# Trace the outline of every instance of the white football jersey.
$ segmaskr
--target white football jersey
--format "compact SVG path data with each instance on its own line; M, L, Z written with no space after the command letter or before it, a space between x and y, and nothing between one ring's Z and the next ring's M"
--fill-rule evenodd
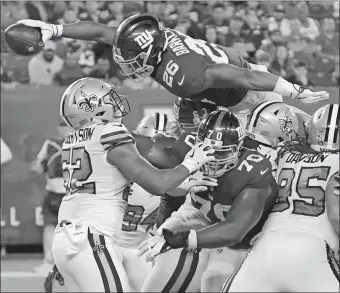
M147 236L147 232L154 224L160 202L160 196L154 196L149 193L137 184L133 184L131 188L131 194L128 201L128 205L125 212L123 223L121 231L115 238L117 244L123 247L127 247L139 245Z
M279 160L277 172L277 182L279 186L279 195L271 213L262 231L273 231L298 230L304 232L308 232L321 237L331 246L333 250L337 251L338 244L339 240L334 231L328 219L325 203L325 192L327 183L330 178L339 168L339 159L338 154L325 153L319 154L305 154L295 151L285 153Z
M107 162L107 153L111 148L124 143L134 143L134 139L124 125L111 122L109 123L99 123L83 128L71 133L65 140L62 148L64 184L67 192L63 199L60 209L58 217L59 222L63 220L81 219L85 221L93 228L106 235L112 236L115 232L120 230L122 223L129 193L129 182L117 168Z

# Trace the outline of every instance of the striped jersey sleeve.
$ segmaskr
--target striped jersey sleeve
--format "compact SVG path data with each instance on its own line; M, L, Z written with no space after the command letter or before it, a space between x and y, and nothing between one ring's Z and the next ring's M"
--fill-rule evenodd
M100 140L100 142L103 147L105 151L107 151L119 145L127 143L134 143L135 141L133 137L129 131L127 130L125 126L121 124L119 125L111 123L107 124L101 135Z

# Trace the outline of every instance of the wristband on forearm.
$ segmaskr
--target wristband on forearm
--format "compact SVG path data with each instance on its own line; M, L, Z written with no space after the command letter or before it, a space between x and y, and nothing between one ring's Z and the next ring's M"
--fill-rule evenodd
M190 230L190 232L188 236L187 243L188 249L191 251L195 251L197 248L197 235L195 230Z
M53 36L61 37L63 32L63 25L52 25L53 31Z
M280 77L279 77L276 84L275 89L274 87L273 92L283 96L286 96L294 98L292 95L295 92L297 92L293 84Z

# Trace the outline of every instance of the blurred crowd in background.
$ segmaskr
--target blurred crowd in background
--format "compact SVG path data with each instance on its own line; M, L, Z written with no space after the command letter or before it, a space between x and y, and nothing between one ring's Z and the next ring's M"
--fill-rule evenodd
M124 2L114 1L1 1L1 30L21 19L29 18L57 24L64 24L87 20L99 22L116 28L123 19L134 14L146 12L157 16L165 27L173 28L195 38L202 39L232 48L249 61L253 63L266 65L269 71L285 78L291 82L310 87L317 86L339 86L339 2L320 1L316 2L288 1L274 2L240 1L225 2L213 1L128 1ZM8 49L1 33L1 85L4 90L14 89L18 84L27 83L38 85L58 84L65 87L81 77L88 76L104 79L117 85L137 90L145 88L156 88L161 87L150 78L140 83L136 83L122 75L118 67L112 60L111 46L105 44L61 38L48 41L42 52L33 57L17 56Z

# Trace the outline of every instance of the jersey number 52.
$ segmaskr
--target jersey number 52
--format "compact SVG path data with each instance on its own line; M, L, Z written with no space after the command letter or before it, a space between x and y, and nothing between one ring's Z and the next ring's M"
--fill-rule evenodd
M95 194L95 190L96 190L94 182L86 182L92 173L92 169L90 157L88 153L84 147L75 147L77 148L63 149L63 162L64 184L68 195L69 194L73 194L76 192L82 193Z

